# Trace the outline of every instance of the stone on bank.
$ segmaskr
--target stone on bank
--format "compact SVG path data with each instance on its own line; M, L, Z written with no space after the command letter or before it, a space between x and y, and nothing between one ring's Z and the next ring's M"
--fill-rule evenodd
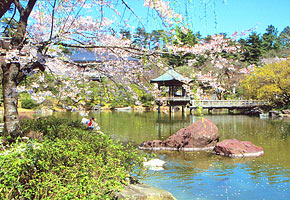
M123 190L117 193L115 197L116 197L117 200L127 199L125 200L176 200L176 198L169 192L168 191L153 187L143 184L133 184L126 186Z

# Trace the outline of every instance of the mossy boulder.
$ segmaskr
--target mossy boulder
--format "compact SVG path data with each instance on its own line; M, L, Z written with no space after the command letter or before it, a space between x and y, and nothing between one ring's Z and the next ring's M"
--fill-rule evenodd
M129 200L176 200L176 198L169 192L168 191L157 188L143 184L131 184L127 186L121 191L116 194L116 199L120 200L124 199Z

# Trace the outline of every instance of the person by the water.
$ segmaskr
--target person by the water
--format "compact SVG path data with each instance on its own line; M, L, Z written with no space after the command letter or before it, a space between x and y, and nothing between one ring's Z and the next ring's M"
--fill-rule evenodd
M94 120L96 119L93 118L92 117L88 123L89 129L94 129L95 127L95 121Z

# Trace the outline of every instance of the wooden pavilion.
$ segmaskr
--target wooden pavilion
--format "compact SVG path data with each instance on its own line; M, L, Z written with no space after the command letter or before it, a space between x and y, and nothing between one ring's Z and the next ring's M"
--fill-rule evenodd
M190 97L186 95L186 92L182 85L187 85L193 81L193 80L190 79L183 76L177 72L172 69L170 69L162 75L150 81L152 83L157 83L159 89L163 86L169 87L168 88L168 92L167 97L165 97L160 100L165 101L166 101L168 107L169 106L170 107L169 111L171 112L173 106L182 106L182 111L184 111L184 107L189 103L190 103ZM160 104L158 104L158 110L160 113Z

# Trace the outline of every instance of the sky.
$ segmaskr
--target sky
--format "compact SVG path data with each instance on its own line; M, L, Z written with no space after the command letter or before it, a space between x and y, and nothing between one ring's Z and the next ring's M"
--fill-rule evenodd
M219 4L217 10L217 32L223 32L232 33L236 31L240 32L241 31L250 29L255 28L256 33L264 33L266 29L269 25L274 25L280 33L286 26L290 26L290 0L227 0L227 4L226 2L225 5ZM205 33L207 30L213 32L216 30L205 27L204 29Z
M219 33L226 33L230 35L237 31L238 33L249 30L248 35L252 31L263 34L269 25L274 25L280 33L286 26L290 26L290 0L162 0L164 1L168 1L170 6L178 13L181 13L185 18L183 25L189 24L190 29L194 32L200 32L203 37ZM120 16L111 16L115 14L111 11L106 12L106 17L117 20L119 24L115 26L116 29L121 28L127 29L123 27L120 24L124 24L125 19L129 19L128 23L133 29L139 27L145 27L146 31L149 32L156 30L165 29L156 13L148 8L143 8L144 0L126 0L128 7L132 8L136 16L142 17L141 18L142 25L131 11L127 10L121 0L113 0L112 2L116 5L116 9L120 12ZM84 14L97 16L99 12L93 13L82 13Z
M181 13L189 23L193 31L196 32L200 31L203 36L219 33L226 33L230 35L237 31L238 32L246 31L250 29L258 33L264 33L268 25L274 25L280 33L286 26L290 26L290 0L168 0L175 11ZM140 16L143 16L141 20L147 31L158 29L162 29L162 27L158 21L156 14L142 7L142 0L127 0L128 5ZM156 18L156 20L152 19L152 16ZM136 22L134 26L139 26Z

